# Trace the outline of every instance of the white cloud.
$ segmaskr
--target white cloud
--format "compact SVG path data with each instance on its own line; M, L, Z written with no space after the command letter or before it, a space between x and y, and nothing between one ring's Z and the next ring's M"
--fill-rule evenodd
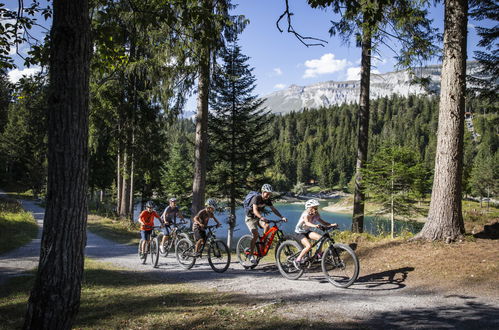
M320 59L307 60L305 63L306 68L303 78L309 78L324 74L328 74L340 71L344 69L348 65L348 61L346 59L338 60L340 59L335 59L335 55L331 53L328 53L323 55Z
M275 74L279 76L283 74L282 70L280 69L282 68L274 68L273 70Z
M470 23L469 22L467 26L468 28L469 29L475 29L475 25Z
M360 73L361 67L351 67L347 69L347 80L360 80ZM378 70L374 69L375 70L371 70L371 74L380 74L380 72Z
M347 69L347 80L360 80L360 67L351 67Z
M280 90L285 88L287 86L284 84L276 84L275 86L274 84L274 89L276 89Z
M16 83L23 75L28 76L32 75L40 71L42 67L36 66L34 67L26 68L22 70L16 69L14 69L8 72L8 75L9 79L12 83Z

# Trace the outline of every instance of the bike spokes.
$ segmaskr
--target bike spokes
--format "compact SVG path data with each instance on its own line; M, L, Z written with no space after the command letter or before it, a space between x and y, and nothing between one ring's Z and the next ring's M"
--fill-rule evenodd
M322 263L322 269L329 282L336 286L345 288L354 283L358 276L359 272L359 263L355 254L351 248L342 244L335 244L324 252Z

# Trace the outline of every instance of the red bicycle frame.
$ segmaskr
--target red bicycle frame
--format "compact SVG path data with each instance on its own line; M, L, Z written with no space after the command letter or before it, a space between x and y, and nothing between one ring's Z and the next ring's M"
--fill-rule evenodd
M260 257L262 257L266 256L266 255L270 249L275 235L278 230L278 227L274 225L274 226L269 229L263 236L259 237L259 240L256 245L258 246L258 250Z

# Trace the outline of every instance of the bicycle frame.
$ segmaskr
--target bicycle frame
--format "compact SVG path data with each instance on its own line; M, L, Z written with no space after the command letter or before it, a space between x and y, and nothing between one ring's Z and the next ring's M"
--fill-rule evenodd
M213 232L213 228L214 228L217 226L215 225L211 226L208 226L206 227L207 231L206 238L203 243L199 252L201 256L203 252L206 245L207 245L212 241L216 239L216 237L214 233Z
M277 238L282 241L283 235L282 231L280 229L276 224L280 222L274 221L268 221L273 223L273 225L264 235L259 237L259 241L256 242L258 256L261 258L265 257L268 253L268 252L271 248L274 238L277 234Z
M311 257L310 255L310 260L312 260L317 257L318 251L321 251L322 247L323 246L325 242L329 240L332 243L330 244L335 244L335 242L333 238L329 235L329 231L325 231L321 238L314 243L312 245L309 251L310 252L312 251L314 247L318 245L318 246L315 252ZM298 252L297 256L301 253L301 252L302 251Z

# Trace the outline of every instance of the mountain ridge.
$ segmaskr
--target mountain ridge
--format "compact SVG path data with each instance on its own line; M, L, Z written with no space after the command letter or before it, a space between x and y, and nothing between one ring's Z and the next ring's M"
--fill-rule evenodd
M306 108L310 109L343 104L344 103L357 103L359 98L360 90L360 80L334 81L330 80L305 86L301 86L294 84L285 89L271 93L263 97L265 100L263 104L267 109L276 114L284 114L293 111L300 111ZM379 74L371 74L370 99L375 99L396 94L402 96L416 95L438 93L440 86L441 64L415 68L413 74L406 70L402 70ZM467 63L467 74L472 74L478 70L478 62L471 61ZM429 78L429 83L427 87L414 83L414 77L420 77Z

